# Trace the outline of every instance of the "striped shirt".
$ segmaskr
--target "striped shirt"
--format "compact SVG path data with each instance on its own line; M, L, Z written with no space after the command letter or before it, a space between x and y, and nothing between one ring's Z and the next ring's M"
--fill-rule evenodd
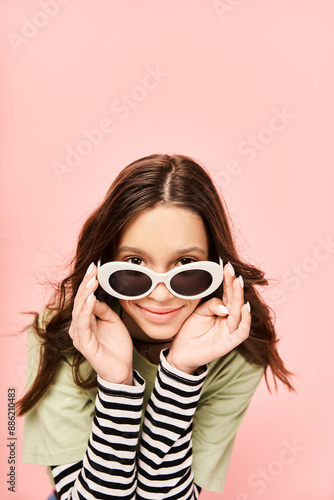
M189 375L171 366L166 359L169 349L161 352L155 384L146 407L141 434L140 427L146 382L137 371L133 370L133 385L112 384L98 376L98 385L92 429L85 455L81 461L64 465L56 465L51 467L57 491L62 500L126 499L131 500L196 500L201 490L194 482L192 467L192 434L193 418L199 400L202 387L208 371L207 365L203 366L201 374Z

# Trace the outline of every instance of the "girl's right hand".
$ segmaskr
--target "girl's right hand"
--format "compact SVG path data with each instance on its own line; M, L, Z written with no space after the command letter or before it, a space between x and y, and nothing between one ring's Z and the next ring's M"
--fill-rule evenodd
M132 385L133 381L132 363L133 357L133 345L131 337L126 327L118 315L104 303L97 300L93 292L98 288L97 273L97 267L93 265L82 281L75 296L72 314L72 321L69 330L69 334L73 341L74 346L87 360L98 375L106 381L114 383Z

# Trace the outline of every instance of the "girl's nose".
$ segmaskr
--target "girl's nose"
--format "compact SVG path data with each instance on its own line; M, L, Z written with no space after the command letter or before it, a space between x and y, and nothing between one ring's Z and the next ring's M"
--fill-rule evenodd
M164 283L159 283L155 288L148 296L148 297L160 302L168 300L174 297L174 295L169 291Z

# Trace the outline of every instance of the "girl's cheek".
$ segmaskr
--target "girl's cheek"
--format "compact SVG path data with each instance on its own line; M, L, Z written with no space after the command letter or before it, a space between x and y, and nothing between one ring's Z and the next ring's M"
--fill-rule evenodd
M187 318L191 315L199 304L201 300L202 299L199 299L195 301L189 301L189 307L186 308L187 314Z

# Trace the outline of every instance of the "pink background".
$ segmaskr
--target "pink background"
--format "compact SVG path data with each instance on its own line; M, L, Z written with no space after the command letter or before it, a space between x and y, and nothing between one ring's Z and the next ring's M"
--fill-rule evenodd
M255 500L334 500L333 461L334 442L332 285L333 269L333 90L334 2L327 0L228 0L222 1L90 0L2 0L0 17L2 74L1 105L1 210L0 238L1 260L1 387L0 458L2 499L45 500L50 489L44 467L20 463L23 434L23 419L17 419L16 493L7 492L7 387L15 387L18 398L23 394L26 352L25 335L13 336L30 318L20 312L41 309L49 295L37 280L62 276L61 266L73 251L80 225L100 201L117 172L133 160L152 153L183 153L202 161L212 173L230 209L242 257L263 269L272 281L264 295L277 314L276 325L281 339L278 350L289 368L297 373L295 383L298 395L290 394L280 383L278 395L269 395L263 380L254 397L237 437L224 494L203 493L200 499ZM104 129L88 143L84 133L100 126ZM79 154L66 167L66 155L77 148ZM68 171L56 174L55 161L64 164ZM154 70L163 73L159 76L146 76ZM130 101L119 108L128 93Z

